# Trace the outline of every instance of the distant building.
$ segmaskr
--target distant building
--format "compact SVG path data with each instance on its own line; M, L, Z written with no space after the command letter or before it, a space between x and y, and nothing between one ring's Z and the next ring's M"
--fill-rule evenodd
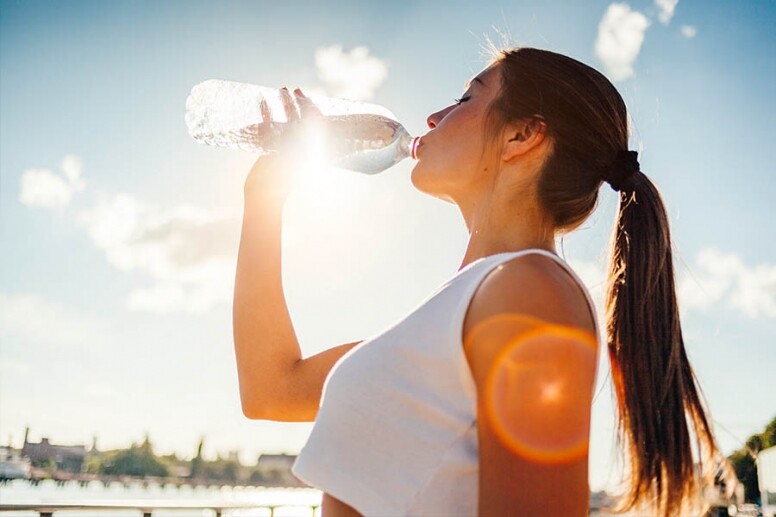
M258 457L257 466L260 469L278 469L282 470L286 469L290 470L296 458L296 455L278 454L262 454Z
M0 446L0 479L4 479L29 478L31 474L31 463L29 459L22 457L19 451L14 449L9 446Z
M185 478L190 477L191 473L191 468L184 465L169 465L168 470L170 477Z
M772 517L776 516L776 446L759 451L756 462L757 466L758 478L761 495L761 501L762 515L765 517Z
M267 482L278 485L293 486L297 486L301 483L293 475L291 471L291 467L296 459L296 455L278 454L263 454L259 456L257 463L257 469L264 477Z
M611 510L615 505L616 501L614 497L605 491L601 490L602 491L591 492L589 500L589 508L591 515L596 514L596 512L603 512L607 510Z
M30 443L26 439L21 452L22 456L29 458L33 466L40 467L44 467L52 462L56 465L57 469L72 472L81 472L84 466L84 461L86 454L86 450L85 446L81 445L68 446L51 444L48 438L42 438L41 443Z

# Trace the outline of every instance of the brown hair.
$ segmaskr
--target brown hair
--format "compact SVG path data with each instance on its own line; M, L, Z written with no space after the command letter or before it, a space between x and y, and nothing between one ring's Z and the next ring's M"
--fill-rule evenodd
M698 478L694 465L689 421L694 429L702 461L719 453L684 346L676 296L668 219L659 191L645 174L635 171L619 194L619 208L613 233L606 296L607 343L618 410L618 438L629 461L630 485L621 505L622 511L646 505L663 515L677 514L683 505L697 500ZM611 82L595 69L564 55L529 47L500 51L491 64L501 68L501 91L488 110L486 132L497 130L510 121L537 118L544 120L553 145L537 184L538 200L559 233L566 233L578 227L595 209L603 179L609 177L617 156L628 149L628 123L625 103Z

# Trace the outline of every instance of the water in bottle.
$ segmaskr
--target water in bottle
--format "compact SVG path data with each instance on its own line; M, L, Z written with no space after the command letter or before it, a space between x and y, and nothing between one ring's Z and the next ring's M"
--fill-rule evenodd
M288 124L279 90L231 81L209 80L194 86L186 102L186 121L190 136L202 143L263 153L275 151ZM323 136L326 159L333 165L369 174L379 173L408 157L415 159L419 137L413 138L390 111L378 105L349 100L313 96L308 99L322 115L315 120ZM270 117L263 117L260 107L262 99L267 102Z

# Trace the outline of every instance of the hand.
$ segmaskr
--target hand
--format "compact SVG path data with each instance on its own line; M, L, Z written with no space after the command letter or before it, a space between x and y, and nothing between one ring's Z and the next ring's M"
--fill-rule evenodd
M305 155L300 150L303 145L305 123L322 116L319 110L298 88L294 90L294 97L285 87L280 90L280 95L288 122L284 124L274 122L262 123L266 131L277 134L276 145L277 151L260 156L253 165L245 181L244 190L245 196L267 198L283 204L293 188L298 171L302 164L300 158ZM263 121L268 121L273 118L266 100L262 100L260 106Z

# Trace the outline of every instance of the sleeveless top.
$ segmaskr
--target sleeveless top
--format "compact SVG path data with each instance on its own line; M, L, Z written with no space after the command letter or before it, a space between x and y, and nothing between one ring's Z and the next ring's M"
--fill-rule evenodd
M477 515L479 461L477 431L476 387L463 348L462 332L464 320L472 296L485 276L498 265L525 253L539 253L552 258L566 270L582 288L592 313L598 339L598 326L593 301L581 280L561 258L545 250L529 249L496 254L475 260L459 271L402 320L351 349L334 364L325 381L318 414L309 438L294 462L292 472L298 479L343 501L365 516L434 515Z

